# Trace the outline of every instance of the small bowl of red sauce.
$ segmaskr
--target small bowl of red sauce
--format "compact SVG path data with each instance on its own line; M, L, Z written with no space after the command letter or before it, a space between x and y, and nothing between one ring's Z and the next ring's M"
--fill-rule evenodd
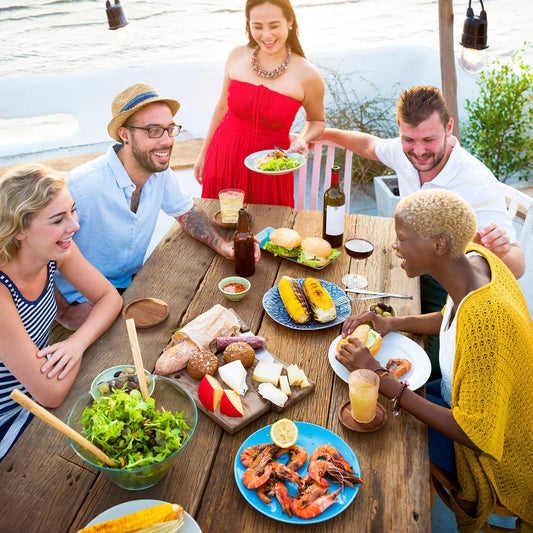
M242 299L249 292L251 285L250 281L245 278L236 276L226 278L222 279L219 283L219 289L226 298L232 301L237 301Z

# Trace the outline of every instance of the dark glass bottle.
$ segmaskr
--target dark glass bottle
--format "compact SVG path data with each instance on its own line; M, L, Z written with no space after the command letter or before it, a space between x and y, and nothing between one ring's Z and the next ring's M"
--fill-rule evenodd
M337 248L341 246L343 241L344 227L345 203L345 194L340 190L339 183L339 175L340 167L335 165L331 170L331 187L324 193L323 210L323 239L329 242L333 248Z
M251 277L255 272L254 243L254 237L249 226L249 220L246 208L239 209L237 228L237 233L234 240L235 264L235 269L236 275L244 277Z

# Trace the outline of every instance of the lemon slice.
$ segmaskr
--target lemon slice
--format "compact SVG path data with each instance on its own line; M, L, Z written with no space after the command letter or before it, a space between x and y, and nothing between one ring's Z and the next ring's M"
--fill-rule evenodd
M274 444L282 448L286 448L292 446L296 443L298 436L298 429L295 423L288 419L284 418L277 421L272 425L270 433L271 438Z

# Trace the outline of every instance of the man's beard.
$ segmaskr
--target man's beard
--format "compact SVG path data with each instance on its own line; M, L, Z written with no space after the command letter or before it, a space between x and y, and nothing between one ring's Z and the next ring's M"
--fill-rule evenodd
M440 164L444 158L446 154L447 144L445 140L443 147L441 151L436 153L431 153L431 157L427 159L428 164L431 160L432 162L429 167L425 165L422 167L419 166L420 164L417 160L416 156L411 152L405 154L417 171L422 172L428 172L432 170Z
M168 147L169 152L169 156L168 161L159 163L151 158L151 152L164 151L168 148L162 148L158 150L146 151L141 151L137 149L135 144L136 143L132 142L132 154L138 165L140 166L145 170L151 173L161 172L165 170L169 167L170 161L170 157L172 150L172 146Z

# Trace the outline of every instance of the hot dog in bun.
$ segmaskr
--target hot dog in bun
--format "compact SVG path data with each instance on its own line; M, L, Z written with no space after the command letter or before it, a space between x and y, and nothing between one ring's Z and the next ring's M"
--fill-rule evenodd
M375 331L367 324L360 324L352 333L338 342L337 349L337 353L339 353L341 346L346 343L352 338L355 338L361 341L369 350L372 356L375 356L381 346L382 338L380 334Z
M287 228L278 228L271 232L269 236L269 240L265 243L264 248L276 255L287 257L297 257L300 251L301 236L294 230Z

